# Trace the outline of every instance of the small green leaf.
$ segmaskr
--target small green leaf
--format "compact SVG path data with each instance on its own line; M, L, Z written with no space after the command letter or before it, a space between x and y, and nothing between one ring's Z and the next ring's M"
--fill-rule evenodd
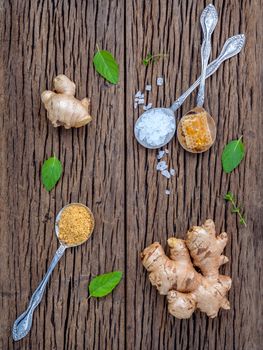
M222 154L222 162L223 170L227 173L229 173L235 169L240 163L244 157L245 153L245 149L244 145L241 140L242 136L240 139L230 141L225 147Z
M117 84L119 80L119 67L116 61L110 52L109 52L105 50L99 50L99 47L98 50L93 59L93 63L97 72L102 76L108 81L113 84Z
M225 200L229 201L233 200L233 196L232 192L228 192L224 197Z
M148 65L148 60L147 59L143 59L142 63L146 66Z
M114 271L114 272L107 273L105 274L99 275L92 279L89 285L89 293L91 297L103 297L107 295L118 285L121 280L122 276L122 272L118 271Z
M41 176L42 182L44 186L47 191L51 191L53 189L60 178L62 173L62 166L60 161L54 156L55 157L51 157L45 161L42 167L41 172Z

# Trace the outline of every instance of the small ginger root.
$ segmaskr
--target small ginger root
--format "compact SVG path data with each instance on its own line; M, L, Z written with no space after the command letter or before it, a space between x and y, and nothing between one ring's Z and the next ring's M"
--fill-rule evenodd
M216 317L220 308L226 309L230 309L230 305L226 295L231 287L231 277L219 274L219 267L229 261L228 258L222 254L228 239L225 231L216 237L215 225L212 220L206 220L203 226L195 226L188 231L186 240L178 239L174 237L168 239L168 244L170 252L170 256L168 257L159 243L155 242L149 246L141 253L142 263L149 273L149 278L152 285L156 287L160 294L167 295L169 313L180 319L190 318L194 311L198 308L212 318ZM197 271L194 266L198 267L201 272Z
M47 117L52 123L54 127L63 126L67 129L73 127L78 128L87 124L93 119L90 115L90 99L85 98L80 101L74 97L75 93L75 84L68 78L64 75L61 74L54 78L53 83L54 87L54 91L50 91L46 90L41 94L41 98L47 111Z

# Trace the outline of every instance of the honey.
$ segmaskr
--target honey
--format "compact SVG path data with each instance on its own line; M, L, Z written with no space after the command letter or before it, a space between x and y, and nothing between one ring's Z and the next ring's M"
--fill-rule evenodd
M193 152L201 152L207 150L213 143L213 138L211 134L211 131L209 126L208 119L209 114L202 108L197 107L189 112L182 118L181 123L181 132L186 149Z

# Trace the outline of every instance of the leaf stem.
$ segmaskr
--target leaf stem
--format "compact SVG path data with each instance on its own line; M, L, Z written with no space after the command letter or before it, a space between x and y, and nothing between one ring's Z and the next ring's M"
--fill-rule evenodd
M168 54L163 54L161 53L153 55L150 53L148 53L144 59L143 58L142 62L145 66L149 66L147 65L151 62L153 62L157 59L161 59L160 58L168 56Z
M235 151L238 145L239 144L243 137L243 135L241 135L239 139L238 139L235 147L234 150Z
M232 193L230 192L228 192L225 196L224 198L225 200L230 202L232 206L232 213L236 213L238 215L240 223L247 227L247 224L244 217L241 212L240 208L237 204Z

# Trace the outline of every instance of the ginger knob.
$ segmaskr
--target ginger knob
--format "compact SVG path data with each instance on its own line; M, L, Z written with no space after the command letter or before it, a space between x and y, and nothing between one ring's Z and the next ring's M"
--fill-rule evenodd
M224 275L220 275L219 270L220 266L228 262L228 258L222 254L228 240L226 232L216 235L215 224L210 218L203 225L192 227L187 233L187 237L185 240L172 237L168 239L169 255L165 254L164 250L160 244L156 242L145 248L141 255L143 265L149 273L149 279L152 285L156 287L160 294L167 295L168 306L168 310L170 314L180 319L185 319L190 318L196 308L205 313L211 318L216 317L221 307L226 310L230 309L230 304L227 298L227 294L231 287L231 277Z
M90 100L87 98L82 99L81 101L75 98L75 84L68 78L64 75L61 74L54 78L53 83L53 91L46 90L41 94L41 98L44 105L47 111L47 117L52 123L54 127L63 126L67 129L73 127L78 128L87 124L92 120L90 113Z

